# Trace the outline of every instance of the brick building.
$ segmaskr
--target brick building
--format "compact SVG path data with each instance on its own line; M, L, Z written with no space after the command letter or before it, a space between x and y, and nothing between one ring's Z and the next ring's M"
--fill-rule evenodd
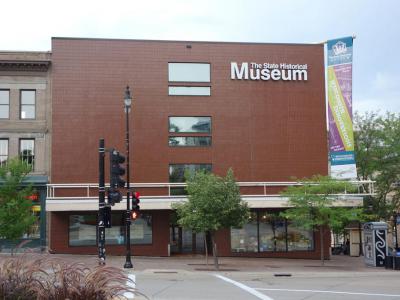
M52 92L52 171L46 210L50 211L51 227L49 248L56 253L97 253L96 243L98 162L98 140L104 137L107 147L113 147L124 153L125 121L123 98L126 84L133 90L133 101L130 115L131 181L135 189L141 193L142 216L131 226L131 240L134 255L155 255L164 256L176 253L200 253L204 251L203 236L175 225L171 203L185 200L182 190L184 170L206 169L222 176L231 167L241 187L242 196L252 207L252 217L242 229L225 229L217 233L220 256L242 256L319 258L319 242L313 232L302 230L279 218L278 214L288 202L277 193L295 177L299 178L328 173L324 73L324 44L272 44L91 39L52 38L53 87ZM126 204L125 200L113 207L112 228L106 230L107 253L123 254L125 250L123 214ZM330 238L326 238L326 249Z
M28 234L23 235L28 247L46 246L46 216L45 212L46 188L50 173L51 123L51 52L30 52L0 51L0 165L4 164L9 158L20 157L23 161L32 164L33 170L26 179L25 184L31 184L37 193L31 197L34 201L33 211L38 220ZM7 241L2 241L4 247L7 248Z

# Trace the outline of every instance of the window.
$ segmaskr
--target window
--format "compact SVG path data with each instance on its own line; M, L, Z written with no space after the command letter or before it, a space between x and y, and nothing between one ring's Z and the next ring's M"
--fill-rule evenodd
M257 212L252 212L248 221L242 228L231 228L231 247L233 252L258 252L258 235L257 216Z
M10 98L10 94L9 90L0 90L0 119L8 119L9 117Z
M211 117L169 117L169 132L172 133L211 133Z
M251 216L248 222L241 229L231 228L231 252L266 252L309 251L314 249L313 231L299 228L285 219L281 218L277 212L257 211L251 213Z
M185 177L184 179L185 171L189 171L193 175L196 171L203 170L210 172L211 172L212 168L212 164L170 164L169 167L169 182L185 182Z
M35 119L36 115L35 109L36 95L36 91L34 90L21 90L20 95L20 119Z
M30 165L31 165L32 169L33 170L34 170L35 152L35 140L33 139L20 139L19 152L20 159Z
M8 139L0 139L0 166L2 166L7 162L8 158Z
M211 94L211 87L207 87L187 86L169 86L169 95L176 96L210 96Z
M96 229L97 219L97 215L93 214L89 214L85 215L70 215L69 220L69 246L97 246L97 233ZM140 217L132 223L130 228L131 236L131 244L152 244L152 216L149 214L141 213ZM121 245L125 244L125 215L123 211L112 213L111 217L112 227L105 229L106 245Z
M176 147L192 147L190 146L197 147L207 147L211 146L211 137L207 136L172 136L170 137L169 138L169 146Z
M181 183L185 182L185 172L190 172L188 173L193 174L197 171L202 170L209 172L213 171L212 170L212 165L210 164L170 164L169 167L169 182L174 183ZM170 191L171 195L187 195L186 191L184 187L171 187Z
M210 82L210 63L168 63L168 78L169 82Z

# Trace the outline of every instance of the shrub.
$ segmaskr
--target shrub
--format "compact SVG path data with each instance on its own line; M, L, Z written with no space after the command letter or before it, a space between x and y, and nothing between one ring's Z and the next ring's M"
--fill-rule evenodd
M106 266L100 266L91 268L82 263L68 263L59 259L52 258L47 255L29 255L25 254L18 257L10 258L6 259L0 266L0 299L14 299L25 300L29 299L50 300L62 300L66 299L73 300L81 300L125 299L124 293L130 292L135 294L139 294L136 289L128 286L127 282L132 282L124 272L118 268Z

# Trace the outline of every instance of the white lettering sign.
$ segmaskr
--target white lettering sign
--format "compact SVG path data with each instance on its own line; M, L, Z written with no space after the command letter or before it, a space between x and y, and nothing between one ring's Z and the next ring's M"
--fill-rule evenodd
M278 64L272 63L263 63L263 64L252 62L244 62L240 65L236 62L231 62L231 80L260 80L267 81L271 79L274 81L282 80L285 81L308 81L308 74L307 72L308 68L307 64L292 64L282 63Z

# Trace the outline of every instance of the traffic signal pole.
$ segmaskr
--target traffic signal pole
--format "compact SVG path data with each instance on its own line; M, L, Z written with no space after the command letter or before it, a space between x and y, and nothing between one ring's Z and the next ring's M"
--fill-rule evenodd
M99 202L98 225L98 249L99 265L104 265L106 257L105 254L105 225L104 221L105 203L105 181L104 166L105 148L105 144L104 139L100 139L99 142L99 191L98 189L99 195Z

